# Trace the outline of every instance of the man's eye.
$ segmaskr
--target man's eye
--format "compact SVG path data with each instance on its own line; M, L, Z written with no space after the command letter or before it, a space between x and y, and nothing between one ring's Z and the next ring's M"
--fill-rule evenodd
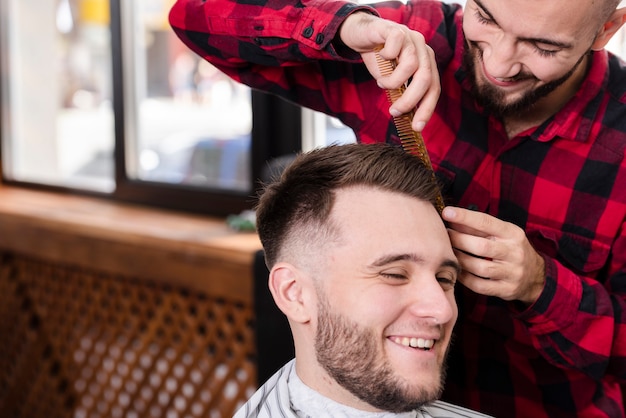
M406 275L402 273L388 272L383 272L380 274L384 277L391 279L398 280L402 280L406 279Z
M536 45L534 45L534 48L535 50L540 56L545 57L551 57L556 55L559 51L557 50L551 50L542 48Z
M480 10L476 10L475 12L475 16L479 23L484 24L489 24L493 23L493 20L486 15L483 14Z
M454 289L456 281L456 280L446 276L438 276L437 279L442 289L446 290L450 290Z

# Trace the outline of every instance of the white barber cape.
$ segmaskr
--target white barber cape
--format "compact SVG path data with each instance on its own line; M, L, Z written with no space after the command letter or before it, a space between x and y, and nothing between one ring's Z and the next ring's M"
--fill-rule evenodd
M304 384L298 377L295 371L295 359L289 362L270 378L235 414L233 418L323 418L328 417L339 418L483 418L488 416L474 411L440 401L433 402L414 411L403 413L380 412L376 413L361 411L338 403L321 395Z

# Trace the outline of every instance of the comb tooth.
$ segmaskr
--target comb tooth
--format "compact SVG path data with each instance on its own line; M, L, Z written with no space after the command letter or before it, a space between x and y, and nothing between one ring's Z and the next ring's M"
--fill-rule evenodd
M382 75L388 75L392 73L394 69L394 66L392 62L384 59L377 53L376 56L377 63L380 71Z
M399 89L387 89L386 92L387 96L395 101L397 99L402 95L403 91Z
M395 118L393 122L397 124L396 125L401 127L405 129L411 129L411 121L410 121L405 118ZM404 133L406 133L411 136L413 135L412 132L408 131Z

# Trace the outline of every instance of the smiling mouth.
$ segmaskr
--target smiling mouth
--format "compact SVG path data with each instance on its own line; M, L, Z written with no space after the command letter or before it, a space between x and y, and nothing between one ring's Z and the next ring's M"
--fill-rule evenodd
M503 83L509 83L519 80L515 77L505 78L496 77L492 77L497 81Z
M391 341L402 346L420 349L426 351L430 351L435 343L435 339L430 339L402 337L390 337Z

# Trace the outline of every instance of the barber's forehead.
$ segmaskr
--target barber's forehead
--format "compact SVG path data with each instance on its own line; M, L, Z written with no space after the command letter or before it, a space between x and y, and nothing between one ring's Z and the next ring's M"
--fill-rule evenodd
M555 0L551 1L541 0L467 0L485 9L492 16L495 21L505 29L515 31L520 36L533 38L538 34L547 39L546 33L560 34L578 39L583 34L588 30L592 30L590 11L600 8L595 0L577 0L572 3L568 0ZM572 5L564 9L565 5ZM599 0L603 2L609 0Z

